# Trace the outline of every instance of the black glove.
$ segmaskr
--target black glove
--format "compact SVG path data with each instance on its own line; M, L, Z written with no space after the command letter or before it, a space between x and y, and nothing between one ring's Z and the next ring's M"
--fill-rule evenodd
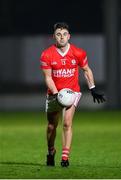
M58 93L56 93L52 95L54 100L56 100L58 103L62 108L64 107L66 106L64 106L59 102L57 97L58 95Z
M96 102L96 99L99 104L101 102L102 103L106 101L105 97L104 99L104 94L100 92L97 91L95 87L91 89L90 88L91 94L92 94L94 103Z
M57 97L58 93L56 93L52 95L54 99L55 98L57 101Z
M58 93L54 93L56 94L52 94L50 98L54 101L57 101L59 104L58 100L57 95L58 97Z

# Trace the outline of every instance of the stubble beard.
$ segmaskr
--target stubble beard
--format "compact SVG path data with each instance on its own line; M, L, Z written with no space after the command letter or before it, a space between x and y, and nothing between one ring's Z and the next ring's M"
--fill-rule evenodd
M61 44L57 43L57 47L59 48L63 48L67 46L68 42L67 42L63 44Z

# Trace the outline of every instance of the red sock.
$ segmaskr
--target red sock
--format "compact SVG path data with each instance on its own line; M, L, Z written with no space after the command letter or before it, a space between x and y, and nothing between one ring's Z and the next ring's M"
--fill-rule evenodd
M62 151L62 160L68 160L69 156L69 150L70 152L69 148L63 148Z

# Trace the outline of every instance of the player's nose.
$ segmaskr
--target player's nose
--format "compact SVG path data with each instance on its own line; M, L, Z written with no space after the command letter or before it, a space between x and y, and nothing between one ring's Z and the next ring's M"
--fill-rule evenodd
M64 35L61 35L61 39L65 38L64 37Z

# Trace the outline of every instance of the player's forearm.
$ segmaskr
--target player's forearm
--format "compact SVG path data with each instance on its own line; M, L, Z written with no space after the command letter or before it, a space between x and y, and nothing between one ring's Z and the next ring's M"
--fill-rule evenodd
M90 68L86 68L88 69L84 70L84 75L88 85L89 89L93 88L94 87L95 87L94 79L92 71Z
M45 81L47 86L50 90L52 93L53 94L59 93L58 92L58 91L52 78L53 77L45 77Z

